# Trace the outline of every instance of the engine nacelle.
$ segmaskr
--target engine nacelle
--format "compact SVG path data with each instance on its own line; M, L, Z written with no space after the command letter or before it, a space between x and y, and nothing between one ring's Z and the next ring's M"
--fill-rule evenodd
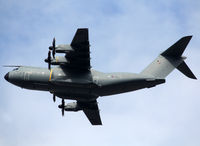
M56 56L54 60L54 58L52 58L51 63L53 65L55 65L66 64L70 62L65 58L67 57L61 56Z
M69 104L65 105L64 110L67 111L77 111L81 110L81 109L77 102L73 102L71 103L67 103Z
M69 63L69 62L65 56L56 56L55 58L51 58L50 64L53 65L67 64ZM48 59L45 59L45 62L48 63Z
M57 46L56 47L56 52L59 53L66 53L72 51L74 51L72 47L70 46L72 45L62 44Z

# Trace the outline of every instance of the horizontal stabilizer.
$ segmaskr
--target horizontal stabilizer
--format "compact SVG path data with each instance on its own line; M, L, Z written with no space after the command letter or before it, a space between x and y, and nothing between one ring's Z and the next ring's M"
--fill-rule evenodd
M192 72L184 61L177 67L178 70L188 77L193 79L197 79L193 73Z
M184 37L179 40L165 51L161 54L162 56L175 57L181 57L185 49L190 41L192 37L193 36L188 36Z

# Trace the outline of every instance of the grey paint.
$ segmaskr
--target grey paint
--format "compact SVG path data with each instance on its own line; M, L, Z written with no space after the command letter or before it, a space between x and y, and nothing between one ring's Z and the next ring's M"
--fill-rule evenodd
M152 75L154 77L160 78L164 78L168 76L169 74L170 73L177 67L181 64L183 60L182 58L178 59L168 58L170 57L165 57L161 55L159 55L150 65L141 72L141 74Z

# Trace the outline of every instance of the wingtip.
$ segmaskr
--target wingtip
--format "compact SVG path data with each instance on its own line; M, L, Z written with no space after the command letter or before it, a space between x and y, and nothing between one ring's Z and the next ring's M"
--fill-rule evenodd
M185 36L181 39L185 39L192 40L190 39L194 36L192 35L187 35L189 36Z
M80 28L76 29L80 31L81 30L88 30L88 28Z
M195 76L191 79L197 80L197 77Z

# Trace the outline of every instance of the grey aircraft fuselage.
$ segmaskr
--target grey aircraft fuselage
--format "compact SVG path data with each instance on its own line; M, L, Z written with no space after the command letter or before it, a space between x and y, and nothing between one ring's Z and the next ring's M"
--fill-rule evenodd
M75 100L84 101L94 100L100 96L104 96L122 93L136 90L144 88L149 88L165 82L165 79L156 79L152 77L139 74L129 73L104 73L93 70L87 72L82 74L67 70L61 67L56 67L50 70L46 69L47 68L31 67L21 66L6 74L5 79L11 83L22 88L34 90L49 91L57 96L61 98L67 99L71 99Z

